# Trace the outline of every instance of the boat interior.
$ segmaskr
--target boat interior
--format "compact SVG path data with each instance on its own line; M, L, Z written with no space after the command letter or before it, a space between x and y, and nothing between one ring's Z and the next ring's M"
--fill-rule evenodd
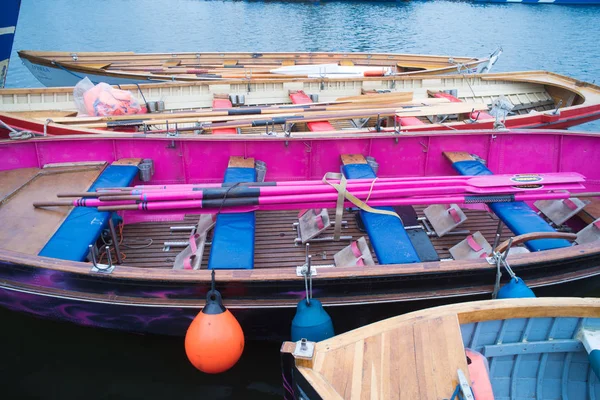
M84 52L44 52L23 50L18 52L21 58L35 62L51 62L67 66L101 70L108 72L121 72L142 74L169 75L190 79L210 76L247 78L249 74L268 77L271 70L288 67L326 65L337 65L345 67L363 66L370 67L377 66L392 67L394 73L416 72L425 70L463 65L471 65L479 60L474 58L439 56L367 53L208 53L168 53L142 54L131 52L88 53Z
M399 316L368 325L315 344L308 342L300 349L301 343L285 342L282 348L282 360L289 354L293 354L294 373L290 375L297 386L311 398L334 399L365 398L398 398L441 399L459 398L484 399L534 398L541 399L568 398L594 398L600 394L599 372L592 353L600 349L594 338L600 323L598 304L594 299L568 298L534 298L484 301L432 308Z
M552 73L523 73L519 75L488 74L468 77L452 77L410 78L394 81L329 82L324 89L322 82L274 83L221 84L217 85L174 84L150 85L127 87L135 96L144 99L139 109L149 113L98 117L77 116L72 89L66 88L31 89L11 89L0 92L0 110L47 125L58 125L91 132L143 132L147 134L254 134L281 136L302 132L363 131L393 130L402 131L437 129L467 129L484 120L490 127L509 122L513 124L531 115L544 115L544 122L552 122L561 119L561 112L579 106L599 103L600 89L592 85L581 83Z
M480 204L455 204L405 205L388 208L399 216L373 214L359 207L344 208L226 213L215 215L181 211L168 213L128 210L116 212L99 211L93 207L74 207L65 205L82 204L72 197L78 193L103 191L107 188L127 188L136 183L151 181L155 164L150 159L126 158L109 163L101 161L58 163L49 163L40 168L22 168L0 172L0 240L2 248L21 253L77 261L161 269L247 269L294 267L303 266L310 254L314 266L348 266L478 259L492 256L494 249L507 248L505 241L512 237L525 237L510 244L509 258L518 254L573 246L592 242L600 238L600 203L595 199L546 200L536 203L537 211L522 202L491 204L490 209ZM242 182L264 182L266 169L262 163L252 158L230 157L223 184ZM358 154L342 154L340 167L348 179L376 179L378 168L376 159ZM446 162L463 175L492 174L480 160L465 152L445 152ZM67 203L55 204L58 193L68 198Z

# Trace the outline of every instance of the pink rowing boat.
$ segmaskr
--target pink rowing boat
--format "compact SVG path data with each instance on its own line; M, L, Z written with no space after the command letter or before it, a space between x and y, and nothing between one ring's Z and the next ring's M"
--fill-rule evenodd
M496 288L497 261L509 247L506 263L538 295L586 295L600 276L600 209L597 197L579 194L600 191L600 135L565 131L532 130L405 133L337 134L308 137L217 136L139 137L135 134L52 136L0 142L0 303L9 309L90 326L181 336L204 303L212 269L226 305L240 322L248 339L287 339L296 305L306 294L304 270L307 252L312 256L312 291L331 315L337 333L402 312L433 305L489 298ZM210 217L194 209L100 211L96 208L64 206L33 208L33 202L72 201L85 196L58 198L58 194L122 192L126 196L193 192L194 187L205 187L203 194L218 202ZM260 196L287 197L273 202L273 210L225 213L223 190L237 184L234 191L247 184L266 189ZM340 210L342 223L336 224L337 205L330 192L317 184L326 174L341 171L348 180L348 190L386 214L346 203ZM291 209L280 209L305 186L315 189L325 208L314 210L310 197ZM516 180L511 190L502 189L501 176ZM373 193L380 193L373 203L365 198L373 181ZM502 286L511 275L502 267ZM565 180L553 183L542 179L553 176ZM157 196L152 202L178 202ZM383 183L394 182L396 193ZM549 191L558 198L543 197Z

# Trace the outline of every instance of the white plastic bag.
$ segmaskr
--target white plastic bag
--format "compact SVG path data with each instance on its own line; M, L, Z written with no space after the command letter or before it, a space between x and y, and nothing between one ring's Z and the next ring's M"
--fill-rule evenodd
M117 89L103 82L95 85L86 77L75 85L73 93L74 99L78 112L78 116L110 116L142 113L142 107L132 93L128 91Z

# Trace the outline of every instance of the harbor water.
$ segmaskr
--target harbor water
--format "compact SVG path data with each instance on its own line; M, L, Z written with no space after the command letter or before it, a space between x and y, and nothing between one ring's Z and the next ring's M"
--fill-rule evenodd
M600 6L565 6L546 4L491 4L444 0L381 2L354 1L300 2L277 1L129 0L23 0L7 80L6 87L35 87L40 85L18 58L16 50L174 52L238 51L251 52L284 51L389 52L484 57L500 46L505 50L493 71L544 69L595 83L600 77ZM232 370L220 375L206 375L196 371L186 359L182 338L144 336L82 327L34 318L0 309L0 387L2 399L38 398L49 399L218 399L281 398L283 394L279 364L279 343L247 343L242 359ZM593 122L570 130L600 131L600 122ZM290 326L292 321L279 321Z

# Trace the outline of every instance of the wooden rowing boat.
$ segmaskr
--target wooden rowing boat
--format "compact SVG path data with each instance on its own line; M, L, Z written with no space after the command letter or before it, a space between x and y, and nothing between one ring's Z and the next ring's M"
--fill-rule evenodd
M368 170L372 176L423 181L436 176L457 177L461 161L498 174L578 173L585 177L583 192L600 192L598 158L600 135L563 131L471 131L392 134L386 133L345 134L274 137L206 135L141 137L135 134L51 136L0 142L0 304L9 309L89 326L181 336L202 305L210 284L210 265L216 272L216 281L226 306L238 318L248 339L288 339L295 308L306 292L303 270L307 251L300 238L311 229L297 227L301 221L297 211L251 211L255 222L239 221L205 230L205 222L196 211L125 211L114 214L84 208L60 207L33 208L33 202L56 201L58 193L95 191L100 188L139 185L220 184L228 170L238 168L271 182L318 180L344 166L351 181L356 171ZM337 333L404 312L428 306L488 298L494 290L497 268L481 255L515 236L508 258L512 270L539 295L583 295L596 286L600 275L600 247L590 237L573 246L573 238L587 226L587 233L596 233L593 223L599 217L596 197L581 198L584 209L568 210L567 220L551 226L547 214L538 215L524 203L489 204L493 213L479 204L456 204L453 208L462 220L460 226L444 228L451 212L440 206L436 218L419 203L398 209L404 224L394 217L377 226L367 212L345 209L340 234L369 247L374 265L356 266L335 256L350 245L351 240L329 240L336 232L331 225L309 244L313 268L312 291L330 313ZM192 229L200 230L193 265L199 268L189 270L180 266ZM464 247L470 237L484 247L475 253ZM517 180L531 185L537 175L524 175ZM335 210L331 207L326 214L335 227ZM99 249L94 262L89 246ZM505 195L484 201L507 200Z
M323 400L365 398L388 399L480 399L529 398L544 399L567 398L594 398L600 389L598 354L600 345L595 338L600 322L600 300L593 298L573 298L542 298L480 301L432 308L390 318L317 343L284 343L281 350L283 375L286 400L298 399Z
M421 74L464 74L489 72L503 50L499 49L486 58L453 57L443 56L379 53L327 53L323 52L297 53L154 53L147 54L130 52L76 52L18 51L19 55L32 74L46 87L73 86L87 75L94 82L106 82L110 84L146 83L151 82L244 79L291 79L305 77L325 77L331 79L355 77L393 75L398 76Z
M72 88L6 89L0 91L0 112L10 112L0 119L18 129L50 134L105 133L109 131L132 131L147 134L186 134L231 132L287 135L313 131L312 122L331 121L319 127L320 134L343 129L362 134L375 131L386 132L487 129L496 127L519 128L566 128L600 118L600 90L598 86L549 72L534 71L463 76L406 77L400 80L391 77L337 80L300 79L293 82L265 80L249 82L231 81L215 83L205 82L154 84L120 87L132 91L144 104L163 100L166 112L108 117L76 117ZM508 109L499 108L500 103L508 104Z

